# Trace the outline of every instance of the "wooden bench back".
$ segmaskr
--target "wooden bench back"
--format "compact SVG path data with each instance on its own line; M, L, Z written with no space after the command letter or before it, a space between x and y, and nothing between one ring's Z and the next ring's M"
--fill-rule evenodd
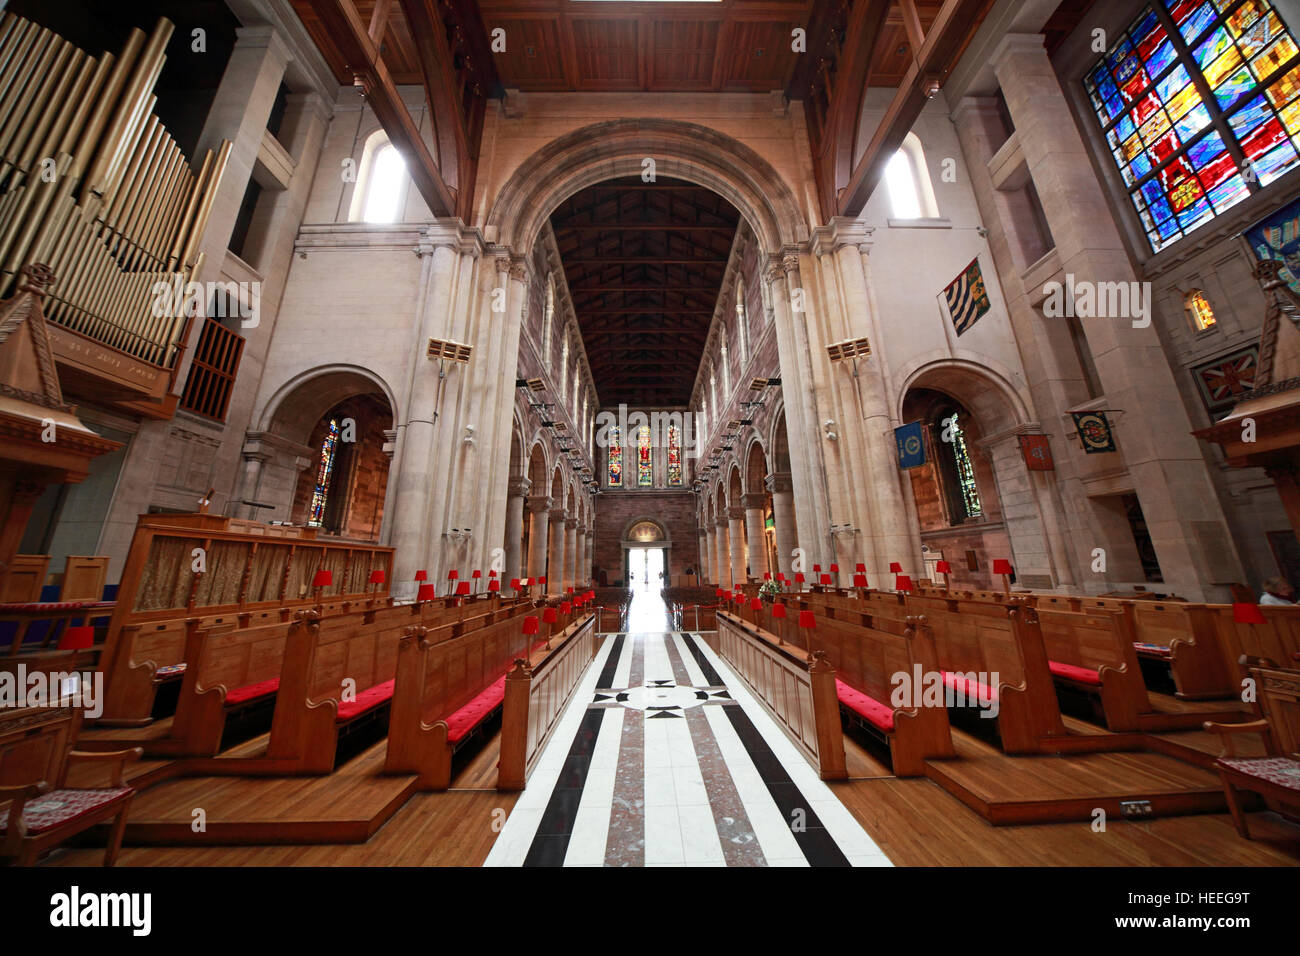
M1207 605L1211 613L1229 674L1238 675L1240 656L1268 659L1283 668L1300 667L1293 655L1300 653L1300 608L1259 606L1266 623L1262 624L1238 623L1234 621L1232 605Z
M102 600L107 574L109 558L105 556L70 556L66 558L59 596L59 601L98 601Z
M1132 669L1137 670L1137 661L1129 634L1129 629L1122 612L1096 609L1077 612L1038 608L1038 616L1049 660L1099 671L1104 666L1125 667L1132 663Z
M1268 720L1275 744L1282 755L1300 759L1300 669L1266 668L1252 668L1250 672L1255 679L1258 696L1264 716Z
M15 708L0 711L0 787L19 786L45 781L54 790L63 787L67 772L67 759L81 725L82 709L71 705L54 707L47 706ZM9 801L0 799L0 815L8 816Z
M932 637L927 633L917 637L913 627L904 636L827 616L819 620L808 639L815 650L825 650L827 659L841 680L885 705L890 705L897 673L913 674L914 665L920 664L923 672L932 673L938 669Z
M27 603L39 601L41 593L48 571L50 555L27 555L17 554L11 559L7 571L0 579L3 583L3 588L0 592L0 603Z

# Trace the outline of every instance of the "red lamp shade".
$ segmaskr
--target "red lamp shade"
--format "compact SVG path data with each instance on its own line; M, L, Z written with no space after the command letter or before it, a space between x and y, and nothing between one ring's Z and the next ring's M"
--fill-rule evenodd
M572 605L568 602L562 602L559 608L559 613L566 615L570 614L572 610Z
M482 576L480 569L473 569L471 576L474 579L480 579Z
M814 564L814 565L813 569L815 573L819 573L821 572L821 568L820 564Z
M585 595L586 598L590 600L595 598L595 594L594 590L589 590Z
M725 590L721 588L717 588L714 595L720 598L726 595Z
M831 575L826 573L822 573L820 577L820 583L823 585L829 585L831 582Z
M857 588L867 588L868 584L867 575L858 573L854 575L853 582L853 586Z
M494 568L489 571L489 577L494 578L498 577L498 573Z
M386 577L385 571L382 569L372 569L368 578L368 583L373 584L381 584L385 583Z
M838 564L832 563L829 569L831 573L839 573L839 568Z
M1009 561L1005 559L994 559L993 564L992 572L997 575L1009 575L1013 573L1012 567Z
M1253 603L1239 602L1233 604L1233 618L1235 623L1254 624L1264 624L1266 621L1258 605Z
M784 583L788 580L785 576L783 572L778 572L777 576L778 580Z
M494 579L489 581L488 588L488 592L499 592L501 587L500 581Z
M764 572L764 580L770 581L772 578L771 572Z
M557 620L557 609L553 607L546 607L543 612L542 619L547 623L555 623Z
M511 578L510 587L513 590L519 590L520 586L520 579L516 578L512 579Z
M901 563L897 562L891 562L889 566L889 571L892 573L898 574L902 572L902 568Z
M575 593L574 592L574 587L569 585L566 589L566 593L571 594Z
M539 631L539 618L536 616L528 616L524 618L523 627L523 634L528 635L536 635Z
M896 581L895 590L900 591L909 591L913 590L913 585L910 576L904 575L896 575Z
M864 563L857 563L856 566L855 571L859 573L866 573L866 568Z
M534 583L534 579L533 577L529 577L526 581L526 586L532 586Z
M417 582L428 581L427 570L420 569L415 572L414 579Z
M794 581L797 583L805 583L805 577L802 572L796 572Z
M429 584L421 584L419 587L416 600L419 602L432 601L435 597L435 590L433 585Z
M470 583L467 581L460 581L456 590L456 595L459 596L470 594Z
M815 628L816 624L814 611L809 610L802 610L799 612L798 627L808 629Z
M773 603L772 616L779 619L785 619L787 616L786 609L786 605L782 603Z
M458 569L451 569L448 573L447 580L458 580Z
M547 579L545 576L537 577L537 584L541 585L545 585L547 583Z
M93 644L94 630L92 626L69 626L61 635L57 646L57 650L74 650L90 648Z
M936 572L947 575L951 573L950 563L946 561L937 561L935 568Z
M762 600L758 598L751 599L751 609L755 611L761 611L762 607Z
M332 570L326 569L319 569L314 574L312 581L312 587L317 588L322 588L331 586L333 582L332 574Z

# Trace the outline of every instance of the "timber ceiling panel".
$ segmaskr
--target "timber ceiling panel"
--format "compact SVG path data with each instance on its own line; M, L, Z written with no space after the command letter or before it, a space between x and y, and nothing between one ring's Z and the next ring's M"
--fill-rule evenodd
M740 216L729 203L708 189L665 178L649 184L634 177L614 180L584 189L561 204L550 218L599 399L606 407L624 402L639 407L688 405Z

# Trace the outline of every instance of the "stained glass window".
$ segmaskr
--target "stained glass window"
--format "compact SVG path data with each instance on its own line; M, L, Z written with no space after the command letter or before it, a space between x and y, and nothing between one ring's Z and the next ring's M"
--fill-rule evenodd
M609 433L609 445L607 451L607 484L611 487L623 487L622 462L622 449L620 432L616 426L611 426Z
M1105 56L1084 77L1084 87L1154 252L1164 248L1300 164L1300 64L1297 45L1267 0L1162 0L1145 8ZM1205 102L1193 75L1200 74L1214 97ZM1182 53L1169 36L1175 30L1190 55ZM1236 148L1246 161L1238 166Z
M684 480L681 460L680 435L677 426L671 424L668 428L668 437L667 480L669 486L681 486Z
M976 483L973 466L958 417L955 413L952 417L952 440L951 445L955 461L957 482L967 518L982 515L982 507Z
M323 524L325 509L333 476L339 431L338 421L331 418L320 451L317 475L312 497L308 525L319 526Z
M1204 331L1213 327L1216 323L1214 312L1203 291L1196 289L1189 292L1185 299L1185 305L1187 313L1196 331Z
M637 486L653 486L652 459L651 430L648 425L643 425L638 429L637 440L638 453L637 470Z

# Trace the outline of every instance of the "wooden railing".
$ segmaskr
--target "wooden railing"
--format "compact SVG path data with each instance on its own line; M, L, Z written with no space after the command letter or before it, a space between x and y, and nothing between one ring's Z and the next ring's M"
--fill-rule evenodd
M220 422L224 422L246 339L208 317L205 322L195 351L185 389L180 402L181 408Z
M719 650L824 779L846 779L847 771L834 670L822 651L815 651L811 662L756 637L752 632L752 627L727 611L717 614Z
M597 651L595 619L593 615L577 624L561 646L554 650L532 671L522 659L517 659L506 679L497 788L503 790L521 790L581 678Z

